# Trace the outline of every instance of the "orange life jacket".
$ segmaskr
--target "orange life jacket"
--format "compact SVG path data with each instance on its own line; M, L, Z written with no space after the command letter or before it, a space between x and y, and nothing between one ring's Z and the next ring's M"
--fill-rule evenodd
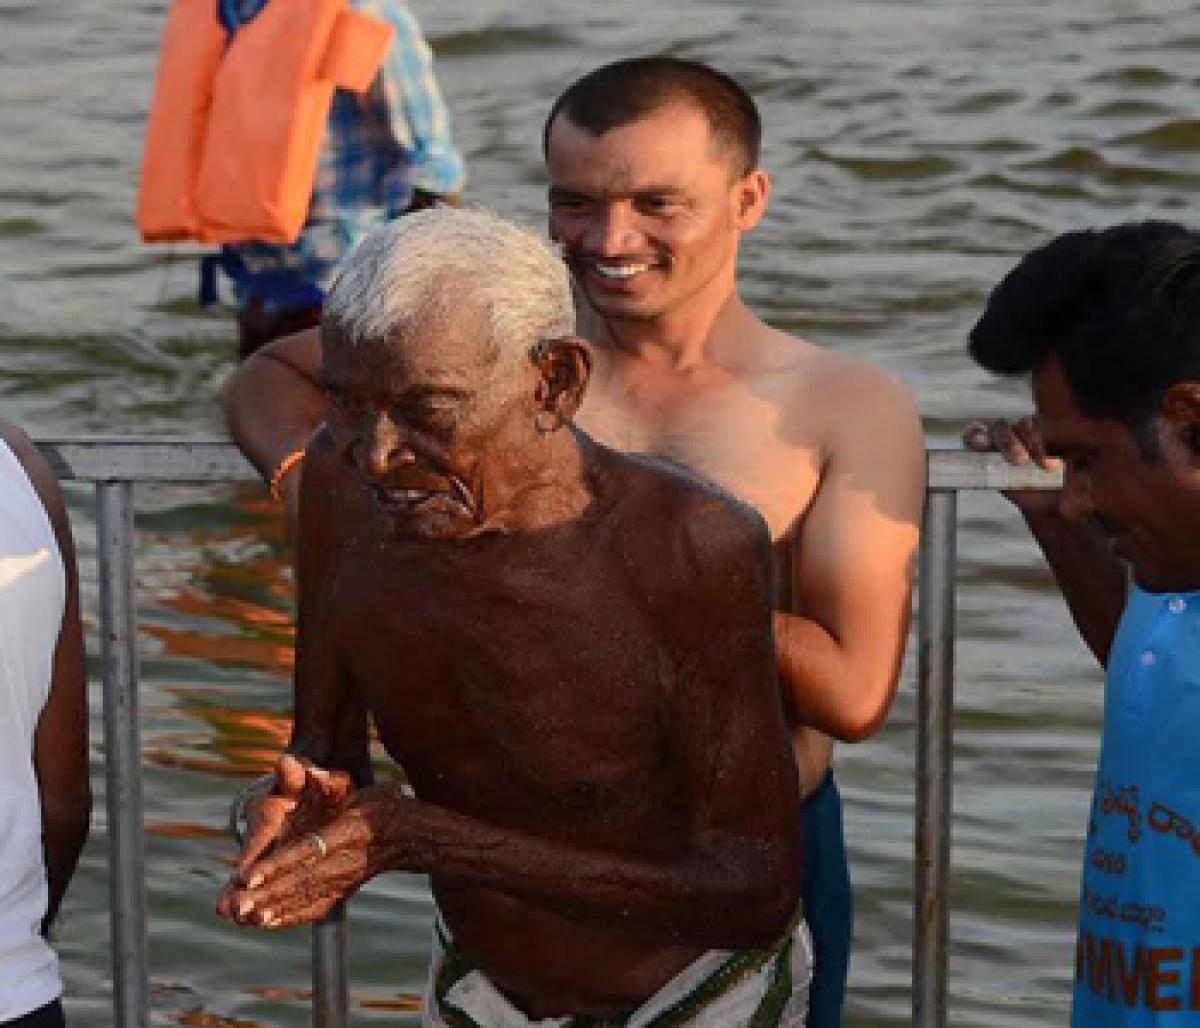
M348 9L345 0L271 0L250 20L229 35L218 18L216 0L175 0L164 27L153 97L146 129L135 220L144 240L222 242L258 240L286 244L295 241L306 217L322 139L335 86L361 93L369 87L391 40L392 27L383 21Z

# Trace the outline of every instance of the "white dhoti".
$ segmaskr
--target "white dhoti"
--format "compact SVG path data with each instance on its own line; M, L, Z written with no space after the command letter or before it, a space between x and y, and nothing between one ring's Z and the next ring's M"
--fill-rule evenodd
M804 1025L813 963L812 941L802 918L774 947L765 950L709 951L694 961L636 1009L606 1015L583 1015L532 1020L515 1007L482 972L470 966L439 919L434 931L432 960L422 1022L423 1028L685 1028L800 1028Z

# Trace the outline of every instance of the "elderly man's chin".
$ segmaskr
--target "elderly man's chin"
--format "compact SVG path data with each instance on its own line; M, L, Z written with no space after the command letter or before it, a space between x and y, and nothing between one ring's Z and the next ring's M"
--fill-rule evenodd
M475 519L465 505L448 495L436 495L421 503L404 507L380 504L394 539L410 541L434 541L464 538L472 534L476 527Z

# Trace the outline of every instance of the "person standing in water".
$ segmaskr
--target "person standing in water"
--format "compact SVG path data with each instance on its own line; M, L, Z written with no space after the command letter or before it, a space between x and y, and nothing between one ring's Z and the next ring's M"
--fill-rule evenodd
M777 661L803 789L804 907L817 950L809 1023L820 1028L840 1024L852 928L852 902L838 791L830 770L833 740L863 741L881 725L895 693L909 618L912 571L924 494L924 448L919 418L907 391L882 371L769 327L749 310L738 293L737 262L741 241L765 213L770 182L759 162L761 124L754 101L733 79L699 62L652 56L608 64L572 84L552 107L544 130L551 235L561 243L574 279L580 333L594 345L594 372L577 423L599 441L616 448L666 457L709 479L759 511L775 543ZM315 376L320 360L320 337L315 331L281 339L238 369L223 391L228 424L240 447L276 488L293 525L303 445L325 413Z
M369 89L360 95L339 89L334 92L306 219L298 239L287 245L258 241L226 245L218 262L234 277L238 293L239 355L244 358L269 341L319 323L322 300L342 258L368 231L394 218L445 201L456 202L465 182L464 161L452 138L449 116L434 72L432 51L413 13L402 0L349 0L349 7L385 21L394 31L382 64ZM242 19L249 20L268 0L244 0L237 8Z
M445 208L414 215L375 232L348 258L330 293L323 329L322 382L329 418L308 448L298 552L299 604L293 734L270 795L255 802L237 872L218 904L218 912L246 924L278 929L321 917L377 873L402 870L429 874L439 913L423 1023L430 1028L614 1025L642 1028L801 1028L812 956L798 901L797 775L776 677L772 636L771 561L766 527L755 511L673 464L600 446L571 423L588 381L590 350L576 335L569 271L543 239L488 214ZM412 786L372 782L368 722Z

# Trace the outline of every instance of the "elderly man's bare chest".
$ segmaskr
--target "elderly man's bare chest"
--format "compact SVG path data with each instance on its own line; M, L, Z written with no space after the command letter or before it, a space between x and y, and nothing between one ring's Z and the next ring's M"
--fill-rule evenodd
M611 379L588 391L577 421L581 427L599 441L624 452L647 453L671 460L721 487L757 510L766 521L773 539L781 540L793 530L811 502L820 481L820 433L797 414L795 401L781 394L776 382L759 389L751 383L738 382L695 389L663 387L641 382Z
M680 671L685 640L636 580L656 574L652 566L631 575L626 553L606 552L604 546L532 546L522 555L510 542L501 547L505 555L444 551L447 560L406 560L404 551L347 554L337 582L338 612L333 621L339 655L373 716L382 741L421 791L460 806L476 802L488 810L501 803L517 818L543 816L547 807L584 815L617 806L626 808L631 793L660 787L663 743L662 697Z

